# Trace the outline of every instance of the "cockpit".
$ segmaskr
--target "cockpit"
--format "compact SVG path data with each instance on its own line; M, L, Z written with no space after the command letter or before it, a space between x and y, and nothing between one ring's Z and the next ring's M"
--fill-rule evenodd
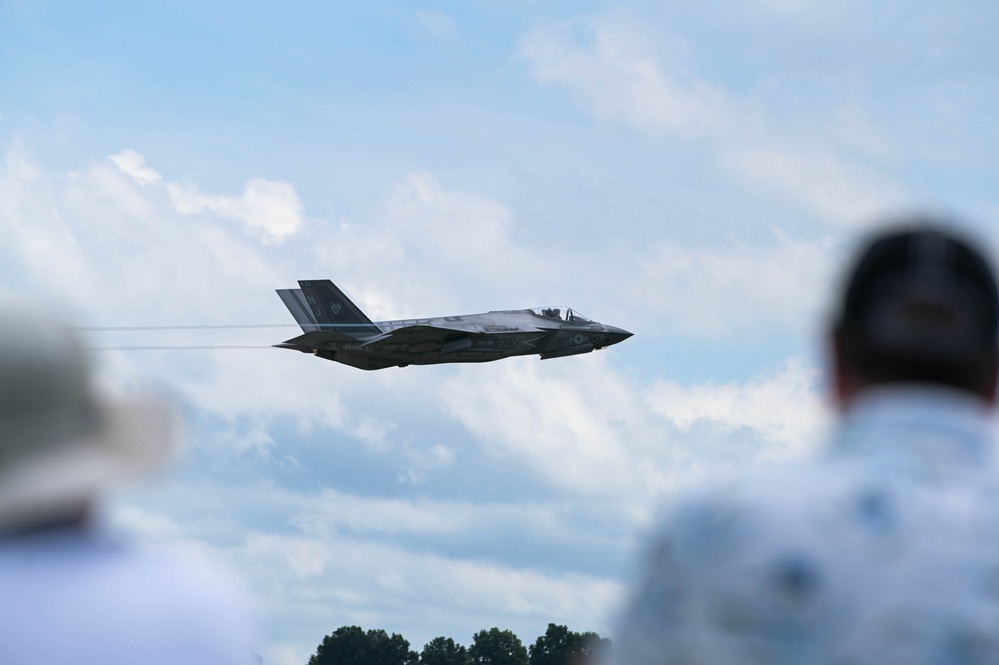
M571 308L563 307L539 307L531 310L535 315L546 318L555 319L568 323L592 323L592 321Z

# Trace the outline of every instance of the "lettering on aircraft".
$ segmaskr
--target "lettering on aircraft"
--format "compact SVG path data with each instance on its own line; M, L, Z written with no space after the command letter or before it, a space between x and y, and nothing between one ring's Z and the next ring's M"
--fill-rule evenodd
M396 329L413 326L429 326L433 324L432 319L421 319L417 320L402 320L389 322L389 328L393 330Z

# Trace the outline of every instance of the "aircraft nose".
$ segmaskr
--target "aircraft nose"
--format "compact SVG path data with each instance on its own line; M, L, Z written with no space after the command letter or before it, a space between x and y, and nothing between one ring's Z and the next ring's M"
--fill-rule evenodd
M606 341L606 345L609 346L623 341L634 335L632 333L623 329L612 326L607 326L604 335Z

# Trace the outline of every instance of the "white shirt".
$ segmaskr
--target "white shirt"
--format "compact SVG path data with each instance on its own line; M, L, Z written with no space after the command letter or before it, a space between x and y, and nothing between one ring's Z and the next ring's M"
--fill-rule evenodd
M0 540L0 663L23 665L65 663L88 665L140 664L145 665L256 665L247 601L237 587L224 581L213 570L164 554L125 546L91 535L67 532Z
M965 665L999 662L999 475L988 431L988 415L984 402L946 389L872 389L847 412L829 448L817 459L756 474L731 485L685 498L673 505L654 534L641 577L623 619L615 646L616 660L625 665L791 665Z

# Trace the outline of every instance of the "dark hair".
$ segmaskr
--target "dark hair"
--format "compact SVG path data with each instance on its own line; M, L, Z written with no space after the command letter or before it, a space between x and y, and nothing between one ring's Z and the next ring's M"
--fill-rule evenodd
M849 276L834 330L842 362L869 383L918 382L942 384L985 395L990 394L995 382L999 320L999 297L994 274L987 260L970 243L942 224L918 220L877 235L865 246Z

